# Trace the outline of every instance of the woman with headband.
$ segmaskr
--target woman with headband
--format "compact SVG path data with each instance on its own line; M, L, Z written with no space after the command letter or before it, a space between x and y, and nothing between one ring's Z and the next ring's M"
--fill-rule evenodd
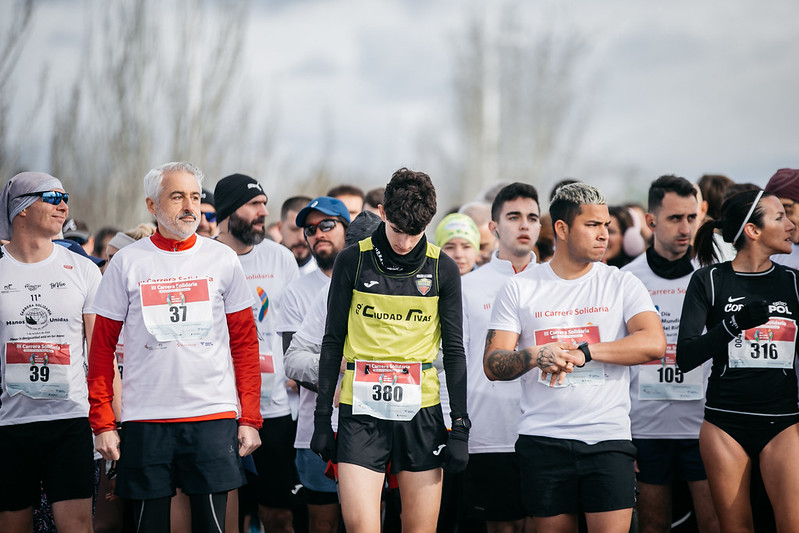
M792 503L799 489L799 465L794 458L799 448L799 410L797 406L797 378L794 369L799 301L799 272L771 262L770 255L790 252L793 224L787 217L781 202L773 195L756 189L734 195L724 203L720 220L706 222L699 230L695 242L698 258L705 267L694 272L684 299L677 349L677 364L684 373L712 358L713 362L706 395L705 418L700 433L700 449L722 531L754 531L749 492L752 466L758 463L779 531L799 531L799 508ZM720 227L724 240L733 244L738 254L732 261L709 265L713 260L713 231Z

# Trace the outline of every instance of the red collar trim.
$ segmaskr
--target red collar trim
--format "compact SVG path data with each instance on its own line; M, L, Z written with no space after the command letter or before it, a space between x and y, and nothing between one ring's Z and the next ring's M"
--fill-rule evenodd
M193 233L190 237L183 241L179 241L168 239L161 235L157 230L150 238L153 244L158 248L167 251L173 251L175 252L188 250L193 247L197 239L197 235Z

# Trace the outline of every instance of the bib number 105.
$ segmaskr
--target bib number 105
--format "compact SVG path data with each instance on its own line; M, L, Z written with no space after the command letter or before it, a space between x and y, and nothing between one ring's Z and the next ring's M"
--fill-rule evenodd
M659 381L661 383L683 383L684 379L684 375L682 371L672 366L666 366L658 369Z
M375 384L372 388L373 393L371 398L375 401L383 401L388 402L392 401L397 402L401 402L403 397L403 390L401 386L397 385L383 385Z

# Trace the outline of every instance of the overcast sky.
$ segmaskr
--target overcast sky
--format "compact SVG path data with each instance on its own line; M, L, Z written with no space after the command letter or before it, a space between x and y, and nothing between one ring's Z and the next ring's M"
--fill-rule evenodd
M709 2L682 0L655 3L631 0L523 2L523 24L533 32L539 23L553 24L579 34L586 44L578 93L588 104L588 114L577 158L554 179L570 175L598 185L607 192L630 190L624 181L632 179L644 186L660 174L675 173L693 180L707 172L726 174L736 180L764 184L777 168L799 166L799 35L799 3L794 0ZM420 147L422 140L434 134L445 148L454 146L453 62L455 47L470 17L491 16L492 11L477 1L449 0L285 0L253 1L246 41L244 76L265 107L256 111L276 120L278 158L298 169L314 164L326 148L342 173L355 169L364 188L383 185L398 166L407 165L429 171L435 182L455 180L454 176L436 176L444 168ZM66 85L77 69L83 24L93 3L82 0L40 1L30 38L15 74L21 110L45 63L51 67L52 81ZM43 120L24 147L32 164L46 165ZM0 20L8 18L11 2L1 2Z

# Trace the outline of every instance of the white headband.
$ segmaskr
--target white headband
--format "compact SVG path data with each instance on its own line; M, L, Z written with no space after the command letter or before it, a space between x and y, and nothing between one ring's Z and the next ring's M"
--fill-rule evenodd
M762 196L764 192L763 190L760 190L742 223L742 224L735 236L732 242L734 244L738 239L741 235L744 230L745 225L747 224L755 209L758 202Z

